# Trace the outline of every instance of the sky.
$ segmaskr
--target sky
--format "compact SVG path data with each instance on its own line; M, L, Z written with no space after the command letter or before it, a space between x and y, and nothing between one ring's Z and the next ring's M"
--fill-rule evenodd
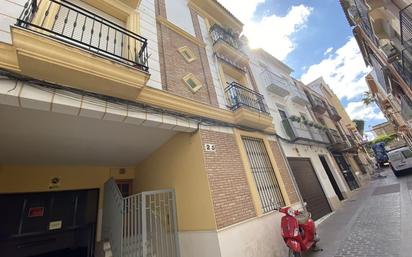
M365 133L369 139L373 138L371 126L387 121L376 105L365 106L361 100L363 92L368 90L364 77L371 69L366 67L359 49L338 0L218 0L244 23L244 33L248 38L252 48L261 47L294 69L293 76L306 84L322 76L339 98L352 119L365 119Z

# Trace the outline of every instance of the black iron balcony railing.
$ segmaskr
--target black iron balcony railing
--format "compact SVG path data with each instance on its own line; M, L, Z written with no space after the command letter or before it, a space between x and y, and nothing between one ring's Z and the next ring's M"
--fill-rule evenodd
M327 134L330 140L333 145L336 144L342 144L344 142L342 138L337 131L333 129L329 129L327 132Z
M400 59L394 62L393 64L395 68L400 75L412 90L412 45L402 50L401 54Z
M229 83L225 90L226 97L228 101L228 107L233 111L239 108L244 107L256 111L268 114L268 108L264 100L264 96L252 90L241 85L236 82Z
M147 39L128 30L96 14L65 0L45 0L41 1L31 0L25 4L24 9L17 21L17 26L31 30L64 42L71 45L82 48L86 50L102 56L148 72L148 60ZM46 7L45 12L38 12L40 3Z
M377 40L372 29L372 28L369 17L369 9L365 3L364 0L355 0L354 3L358 12L358 16L360 20L359 24L362 29L367 35L372 42L376 45L377 45Z
M347 138L350 144L350 147L356 147L357 145L357 144L353 136L349 135L346 135Z
M226 30L217 24L214 24L210 29L211 36L214 44L221 40L225 42L236 49L240 49L241 45L237 34Z
M405 95L401 95L401 105L400 103L401 112L400 112L403 118L407 121L412 120L412 100L410 99Z
M326 106L323 100L319 97L309 92L306 92L307 95L314 111L319 113L322 114L326 111Z
M335 121L339 121L341 118L341 117L335 107L331 105L329 105L328 112L330 117Z
M410 4L404 8L400 10L399 14L400 22L401 42L404 45L411 45L412 43L412 4Z

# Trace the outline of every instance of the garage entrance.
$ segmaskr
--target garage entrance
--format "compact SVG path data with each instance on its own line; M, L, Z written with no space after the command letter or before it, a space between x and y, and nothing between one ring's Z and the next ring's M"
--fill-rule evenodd
M320 160L323 166L335 192L335 193L340 201L344 200L344 197L339 187L338 183L337 183L326 159L325 156L319 155Z
M341 155L334 155L334 157L350 189L350 190L354 190L360 187L354 176L349 165L346 161L344 157Z
M52 257L57 256L72 257L90 257L94 256L95 236L99 193L98 189L85 190L32 193L6 194L0 194L0 206L2 206L0 213L0 251L2 256L15 257Z
M319 181L316 174L311 162L310 159L304 158L288 158L288 161L295 178L303 199L307 204L307 208L309 212L311 212L313 220L316 220L324 216L332 211L330 206Z

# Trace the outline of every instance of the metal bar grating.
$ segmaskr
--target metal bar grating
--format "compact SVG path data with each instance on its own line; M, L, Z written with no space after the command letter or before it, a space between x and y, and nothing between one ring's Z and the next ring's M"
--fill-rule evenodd
M103 217L103 240L110 242L112 251L114 257L145 257L149 256L166 257L180 257L178 238L177 217L175 203L175 194L173 190L162 190L139 193L123 198L120 193L114 180L110 179L105 185L105 197Z
M409 5L402 9L399 13L400 22L401 40L402 44L407 45L411 45L412 43L412 4L409 4Z
M241 107L245 107L252 110L264 113L269 114L269 110L264 100L264 96L259 93L248 88L243 86L236 82L230 82L225 89L226 96L229 106L233 111Z
M44 0L39 2L35 0L29 0L25 5L23 11L17 21L16 25L23 28L28 29L63 42L124 64L147 72L149 70L148 65L148 54L147 39L90 11L78 6L67 0ZM40 5L47 7L44 13L38 11Z
M262 139L260 139L249 137L242 137L249 160L252 172L257 188L260 197L262 208L265 213L273 210L285 205L284 198L283 198L277 178L264 143Z
M369 17L369 9L364 2L364 0L355 0L354 3L358 12L358 14L360 18L361 21L360 24L363 30L368 36L372 42L373 42L376 46L378 42L377 41L373 31L372 28Z

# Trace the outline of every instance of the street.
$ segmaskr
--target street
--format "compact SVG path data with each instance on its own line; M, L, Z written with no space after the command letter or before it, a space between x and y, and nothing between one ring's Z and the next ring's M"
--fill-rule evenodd
M312 252L304 255L310 257L363 257L372 256L377 257L400 256L404 257L408 256L412 256L412 226L410 221L412 218L412 200L411 196L412 192L412 174L398 178L394 176L391 170L388 167L382 174L388 175L386 178L374 179L367 185L355 193L352 198L345 201L342 207L318 225L318 232L321 239L319 245L324 250L320 252Z

